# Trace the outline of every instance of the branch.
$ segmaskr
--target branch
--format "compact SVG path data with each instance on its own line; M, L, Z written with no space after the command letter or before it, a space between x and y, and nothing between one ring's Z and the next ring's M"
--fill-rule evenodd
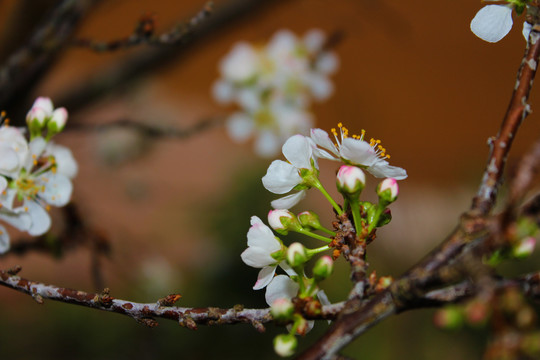
M65 44L76 28L82 18L98 0L64 0L46 19L36 31L28 43L15 52L8 59L0 68L0 108L8 110L8 105L13 99L24 98L18 95L23 92L27 93L31 86L50 64L57 53Z
M262 332L266 330L263 324L273 320L269 308L261 309L244 309L242 305L236 305L232 308L226 309L213 307L201 308L178 307L173 305L181 296L177 294L170 295L153 303L140 303L127 300L116 299L110 296L107 288L102 294L92 293L49 285L22 278L16 275L22 269L19 267L8 271L0 270L0 285L7 287L31 296L40 304L46 299L83 306L99 310L118 313L132 318L139 322L151 327L159 325L154 318L159 318L177 321L180 325L193 330L197 330L197 325L219 325L245 323L251 324L256 330ZM323 306L318 319L334 319L343 307L343 302L338 304Z
M515 88L506 114L497 137L491 141L491 150L479 190L473 201L471 210L463 215L457 228L443 243L420 262L394 282L387 290L377 295L366 304L345 309L343 313L322 338L298 358L302 360L315 359L332 359L340 350L365 331L390 315L413 308L416 301L424 296L425 292L440 282L442 268L459 260L464 252L489 237L490 222L485 217L493 208L496 194L503 174L507 156L518 128L530 111L527 101L532 85L540 55L540 25L534 24L523 60L518 72Z
M180 55L189 55L193 46L209 38L229 25L235 24L248 14L251 22L258 11L262 12L270 6L275 6L279 4L284 4L288 2L281 0L235 0L224 2L220 2L210 18L203 22L197 27L197 31L192 33L188 41L179 46L154 47L122 60L104 70L98 75L84 81L77 82L74 87L67 89L54 101L69 109L73 113L115 90L116 91L129 87L132 82L147 74L168 64L174 60L176 64Z
M95 41L88 39L77 39L72 42L72 46L87 48L96 52L110 52L122 49L127 49L139 45L144 44L156 46L161 45L173 45L185 40L188 35L211 14L213 6L213 2L209 2L204 5L203 9L194 16L186 23L181 23L175 26L168 32L158 35L155 34L155 17L151 15L143 16L130 36L120 39L109 41Z

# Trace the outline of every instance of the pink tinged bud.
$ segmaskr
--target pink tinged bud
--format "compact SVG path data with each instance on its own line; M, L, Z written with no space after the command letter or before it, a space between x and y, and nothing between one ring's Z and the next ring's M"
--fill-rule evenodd
M288 334L282 334L274 337L274 350L279 356L283 357L287 357L293 355L295 351L297 346L297 342L296 338L292 335Z
M383 201L387 203L391 203L396 200L399 193L399 188L397 182L394 178L386 178L378 185L376 190L377 194Z
M316 281L320 281L325 279L329 277L333 271L333 267L334 263L331 257L325 255L318 259L313 268L313 275Z
M534 251L536 243L536 239L533 237L529 236L522 239L519 244L512 249L512 255L517 258L525 258L531 255Z
M285 298L278 298L272 303L271 308L271 314L275 320L284 321L291 320L294 312L294 305L289 299Z
M54 107L52 102L50 98L46 97L38 97L35 101L32 106L32 110L34 108L40 108L44 110L46 114L47 117L51 115L53 111Z
M296 231L301 229L301 227L296 216L288 210L284 209L277 209L275 210L271 210L268 215L268 221L271 227L278 233L283 235L287 235L289 231Z
M286 257L287 261L291 267L295 268L303 265L307 262L308 256L305 247L301 243L295 242L288 247Z
M340 192L346 194L356 194L362 191L365 185L365 175L363 171L359 168L355 166L344 165L339 168L336 180L337 187Z
M55 109L50 120L50 123L54 123L55 124L58 131L61 131L64 127L67 121L68 117L68 113L66 109L62 107L60 108Z
M26 121L29 127L42 129L41 128L43 127L48 116L46 111L43 108L39 107L32 107L30 111L28 112L26 117Z

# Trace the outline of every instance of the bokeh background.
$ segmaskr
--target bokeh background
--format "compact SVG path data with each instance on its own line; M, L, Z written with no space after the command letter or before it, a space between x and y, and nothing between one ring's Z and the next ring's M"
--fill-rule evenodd
M369 261L378 274L398 276L443 239L469 205L479 182L488 153L487 138L496 134L508 102L525 45L521 33L522 19L515 19L515 29L498 44L487 44L470 33L469 22L482 5L479 1L459 0L442 2L371 0L216 0L213 15L194 34L153 65L132 75L117 87L74 101L73 93L92 82L101 82L156 50L146 45L104 54L70 46L59 54L45 76L24 96L6 107L14 122L20 121L36 96L50 96L57 106L68 106L71 124L102 124L124 118L160 127L187 128L209 118L227 117L235 108L219 106L212 98L210 88L218 76L218 62L238 40L264 44L278 29L289 29L300 35L315 27L329 34L338 31L344 36L334 49L340 60L339 70L332 78L336 89L331 99L313 106L317 126L327 130L342 121L354 134L365 128L370 136L381 139L392 156L391 164L406 168L410 177L400 183L400 200L391 206L394 219L369 249ZM258 271L243 264L239 255L246 246L246 234L252 214L265 219L272 197L259 182L271 160L255 157L250 143L241 145L231 142L222 126L215 126L185 139L149 139L134 131L119 129L97 132L72 130L68 129L55 140L71 148L80 166L72 197L87 224L104 234L112 250L98 264L105 283L114 297L149 303L172 292L184 295L178 305L230 307L239 303L248 307L265 306L263 291L250 290ZM263 335L248 326L202 327L194 333L165 320L155 329L148 329L129 318L50 301L38 306L30 297L0 287L0 349L5 359L154 359L174 356L183 359L274 359L271 340L281 330L271 325ZM349 346L343 353L361 359L479 359L487 334L479 329L448 333L432 326L433 310L404 313L380 324ZM201 10L205 0L109 0L98 2L75 33L77 38L111 40L128 36L142 14L155 13L160 33ZM1 268L22 265L22 276L41 282L95 292L92 246L84 243L64 250L0 257ZM47 17L53 1L0 0L0 56L3 64L14 50L25 44L32 29ZM533 112L520 130L509 160L509 170L540 134L538 116ZM333 278L322 285L332 301L341 301L350 289L347 264L341 258ZM329 205L315 191L294 210L316 209L327 225L333 220ZM323 321L299 343L303 349L324 332L328 325ZM336 164L322 165L323 183L333 184ZM369 176L367 197L371 199L376 180ZM538 107L538 91L533 91L530 101L533 111ZM519 265L519 269L533 269L537 257Z

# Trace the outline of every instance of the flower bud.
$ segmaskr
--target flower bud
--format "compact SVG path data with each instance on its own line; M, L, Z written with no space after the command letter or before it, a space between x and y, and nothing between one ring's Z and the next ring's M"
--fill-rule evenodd
M392 178L385 178L377 187L376 192L379 197L379 201L388 204L394 202L397 198L399 191L398 185L396 180Z
M28 113L27 112L26 121L29 129L32 135L36 136L41 134L41 131L44 126L48 116L46 111L40 107L32 107Z
M296 216L291 212L285 209L277 209L275 210L271 210L268 215L268 221L271 227L277 232L282 235L287 235L289 231L296 231L302 228Z
M316 281L318 282L323 280L329 277L331 274L333 270L333 261L331 257L325 255L318 259L313 268L313 275Z
M58 108L54 110L50 119L47 126L48 126L49 133L50 131L49 137L62 131L67 121L68 115L68 113L66 109L62 107L63 108Z
M46 117L49 117L52 113L54 108L51 99L47 97L38 97L34 102L31 109L38 108L44 109L42 110L45 111Z
M359 168L355 166L342 165L339 170L336 179L336 183L338 190L343 194L352 195L356 195L360 193L364 188L365 184L365 175L363 171Z
M296 338L292 335L288 334L282 334L274 337L274 349L277 354L282 357L287 357L293 355L295 351L297 346L297 342Z
M300 224L303 228L307 228L309 230L315 229L316 230L321 229L322 227L320 223L319 216L315 213L311 211L305 211L298 214L297 217Z
M287 261L291 267L295 268L301 266L307 262L308 256L305 248L300 242L295 242L288 247L286 257Z
M297 326L296 331L297 334L303 336L307 334L312 328L313 326L313 322L308 322L305 318L301 317L299 317L296 321Z
M294 305L289 299L285 298L278 298L272 303L271 308L271 314L275 320L286 321L291 319L294 312Z
M446 329L451 330L458 329L463 326L464 320L464 315L463 311L460 307L456 306L449 306L435 312L433 321L437 327Z
M530 256L533 252L535 248L536 243L536 239L533 237L529 236L524 238L517 244L517 245L512 248L512 253L513 257L521 259Z

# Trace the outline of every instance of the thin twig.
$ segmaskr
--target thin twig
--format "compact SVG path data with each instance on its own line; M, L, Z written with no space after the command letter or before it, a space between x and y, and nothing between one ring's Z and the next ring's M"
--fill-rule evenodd
M96 52L110 52L123 49L126 49L143 44L154 46L165 45L173 45L185 40L186 37L194 31L196 27L202 23L212 13L213 3L208 1L199 12L188 21L175 26L168 32L161 34L155 34L155 16L150 15L146 15L141 18L133 32L130 36L120 39L108 41L97 41L89 39L77 39L72 42L72 46L87 48Z

